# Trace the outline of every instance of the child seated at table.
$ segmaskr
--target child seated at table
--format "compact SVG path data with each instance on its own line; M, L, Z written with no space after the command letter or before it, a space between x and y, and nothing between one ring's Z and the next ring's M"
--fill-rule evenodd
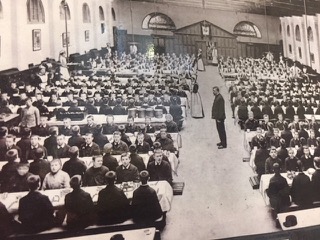
M4 186L5 192L16 192L27 191L29 190L28 186L27 179L31 174L29 172L29 163L20 163L17 165L17 169L16 173L11 176L7 186Z
M27 179L29 189L29 193L24 197L19 200L19 220L21 223L23 233L24 232L29 232L34 233L38 232L43 231L50 228L54 226L54 214L53 216L54 210L52 204L47 196L44 195L37 191L40 185L40 177L35 175L30 175Z
M51 172L46 175L43 182L42 189L43 190L52 189L56 189L69 188L70 186L69 184L70 178L68 174L62 170L61 171L62 165L62 163L60 159L53 159L50 163Z
M70 185L73 189L73 191L67 194L65 198L65 207L67 215L67 219L66 220L68 229L76 230L80 230L85 228L93 223L94 215L94 205L90 194L81 189L81 185L82 183L80 175L74 175L70 181Z
M296 172L298 168L298 164L297 163L298 159L295 155L295 152L293 148L290 148L288 151L288 155L289 155L285 160L285 171L290 172Z

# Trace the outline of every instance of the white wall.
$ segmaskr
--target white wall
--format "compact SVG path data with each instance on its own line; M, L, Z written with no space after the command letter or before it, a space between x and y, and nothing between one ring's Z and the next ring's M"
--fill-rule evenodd
M295 61L298 61L306 65L310 66L318 72L320 72L320 61L319 57L320 53L320 28L319 24L320 18L320 13L315 16L309 15L285 17L280 18L283 29L282 32L283 42L284 56L289 58ZM308 27L312 27L314 40L312 41L308 41L307 30ZM297 25L300 27L301 37L301 41L296 40L296 34L295 30ZM309 53L314 53L314 62L311 62ZM287 31L287 27L289 25L291 30L291 34L292 35L288 36ZM293 45L292 46L292 53L289 52L289 44ZM300 59L299 52L299 48L300 46L302 55Z
M10 68L13 64L13 59L12 57L14 53L13 54L12 47L12 37L15 36L15 31L13 31L12 22L10 19L14 17L11 12L11 6L14 2L11 0L2 0L3 12L3 17L0 21L0 35L1 39L0 52L0 69L5 69Z
M168 15L174 22L177 28L184 27L200 21L206 20L232 33L236 24L242 21L249 21L255 24L261 32L263 38L239 38L240 41L248 42L263 43L278 44L281 39L279 30L280 22L279 18L270 16L267 17L267 23L264 15L261 15L235 12L212 10L214 9L207 9L179 6L164 4L155 4L148 2L139 2L131 1L133 18L133 34L148 35L155 32L148 30L142 29L142 20L149 14L156 11ZM132 33L131 19L130 16L130 1L118 0L113 2L113 6L116 12L117 18L116 26L128 30L128 34ZM267 25L268 27L268 34L267 34Z
M26 6L27 0L1 0L3 7L3 19L0 19L1 52L0 61L0 71L6 69L13 67L17 67L21 70L26 69L30 63L38 64L47 57L58 59L59 52L63 49L62 42L62 35L65 31L65 21L60 19L60 12L59 7L62 0L42 0L45 13L45 23L37 24L28 23L27 18L27 11ZM67 0L70 10L71 18L68 22L68 32L70 32L70 39L69 54L77 52L81 54L94 48L101 49L101 47L105 47L107 42L112 42L113 37L112 32L111 5L112 0ZM37 51L33 51L32 40L32 31L36 29L41 30L41 50ZM83 23L82 18L82 4L85 2L89 5L91 16L91 23ZM105 33L101 34L101 22L99 16L99 6L103 6L105 17ZM85 30L89 30L89 41L85 42Z
M319 38L318 23L318 19L320 16L320 15L316 16L307 16L307 27L309 27L310 26L313 32L313 41L308 41L307 36L308 38L307 33L305 37L308 42L310 50L310 54L311 52L314 56L314 62L308 62L312 65L310 65L312 68L317 70L317 72L320 72L320 65L319 52L320 54L319 47Z

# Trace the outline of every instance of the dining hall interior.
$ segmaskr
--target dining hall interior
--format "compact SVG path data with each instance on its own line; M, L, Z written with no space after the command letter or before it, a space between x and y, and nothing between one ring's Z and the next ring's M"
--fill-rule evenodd
M34 0L0 0L0 239L60 239L79 240L84 239L139 240L213 239L318 239L320 233L320 0ZM215 88L224 100L226 143L221 145L217 128L219 120L214 117Z

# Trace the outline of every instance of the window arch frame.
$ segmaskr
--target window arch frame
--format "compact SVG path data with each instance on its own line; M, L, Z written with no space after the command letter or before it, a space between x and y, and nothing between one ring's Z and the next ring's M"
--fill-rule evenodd
M43 5L42 0L27 0L27 4L26 2L27 8L27 17L28 23L35 23L40 24L45 23L45 13Z
M68 3L64 0L62 0L59 6L60 14L60 20L65 20L65 9L67 9L67 20L71 20L71 14L70 9Z
M279 33L282 34L282 24L280 24L279 27Z
M242 21L238 23L237 23L234 28L233 30L233 34L237 36L247 37L256 38L262 38L261 32L257 26L253 23L249 21Z
M314 33L312 32L314 32L311 26L310 25L307 29L307 38L309 42L313 42L314 40Z
M142 22L142 29L157 30L175 30L176 28L174 21L167 15L159 12L155 12L151 13L146 16L145 17ZM161 20L157 22L157 20ZM162 20L163 22L160 21Z
M99 19L101 22L105 21L105 17L104 10L102 6L99 6Z
M91 23L91 15L89 5L85 2L84 4L83 2L82 9L82 17L83 23Z
M297 24L295 27L295 40L301 42L301 35L300 26Z
M116 15L115 10L112 6L111 11L113 21L116 21Z

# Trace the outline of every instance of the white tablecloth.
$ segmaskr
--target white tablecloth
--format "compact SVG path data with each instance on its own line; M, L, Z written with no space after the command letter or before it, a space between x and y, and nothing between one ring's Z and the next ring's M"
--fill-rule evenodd
M166 211L170 211L171 207L171 203L173 198L173 190L170 184L166 181L157 181L155 182L149 182L149 186L156 190L159 202L161 206L163 212ZM15 193L4 193L0 195L0 201L5 205L9 212L14 213L18 211L18 207L19 199L25 196L29 192L19 192ZM66 194L72 191L71 187L66 189L60 189L41 191L40 192L45 195L48 196L54 207L59 207L64 205L64 200ZM83 187L82 189L90 194L93 200L93 202L97 202L98 196L99 191L106 186L93 186L91 187ZM141 183L132 183L134 188L135 189L124 193L128 199L132 199L133 192ZM118 184L116 185L119 187L122 185Z

